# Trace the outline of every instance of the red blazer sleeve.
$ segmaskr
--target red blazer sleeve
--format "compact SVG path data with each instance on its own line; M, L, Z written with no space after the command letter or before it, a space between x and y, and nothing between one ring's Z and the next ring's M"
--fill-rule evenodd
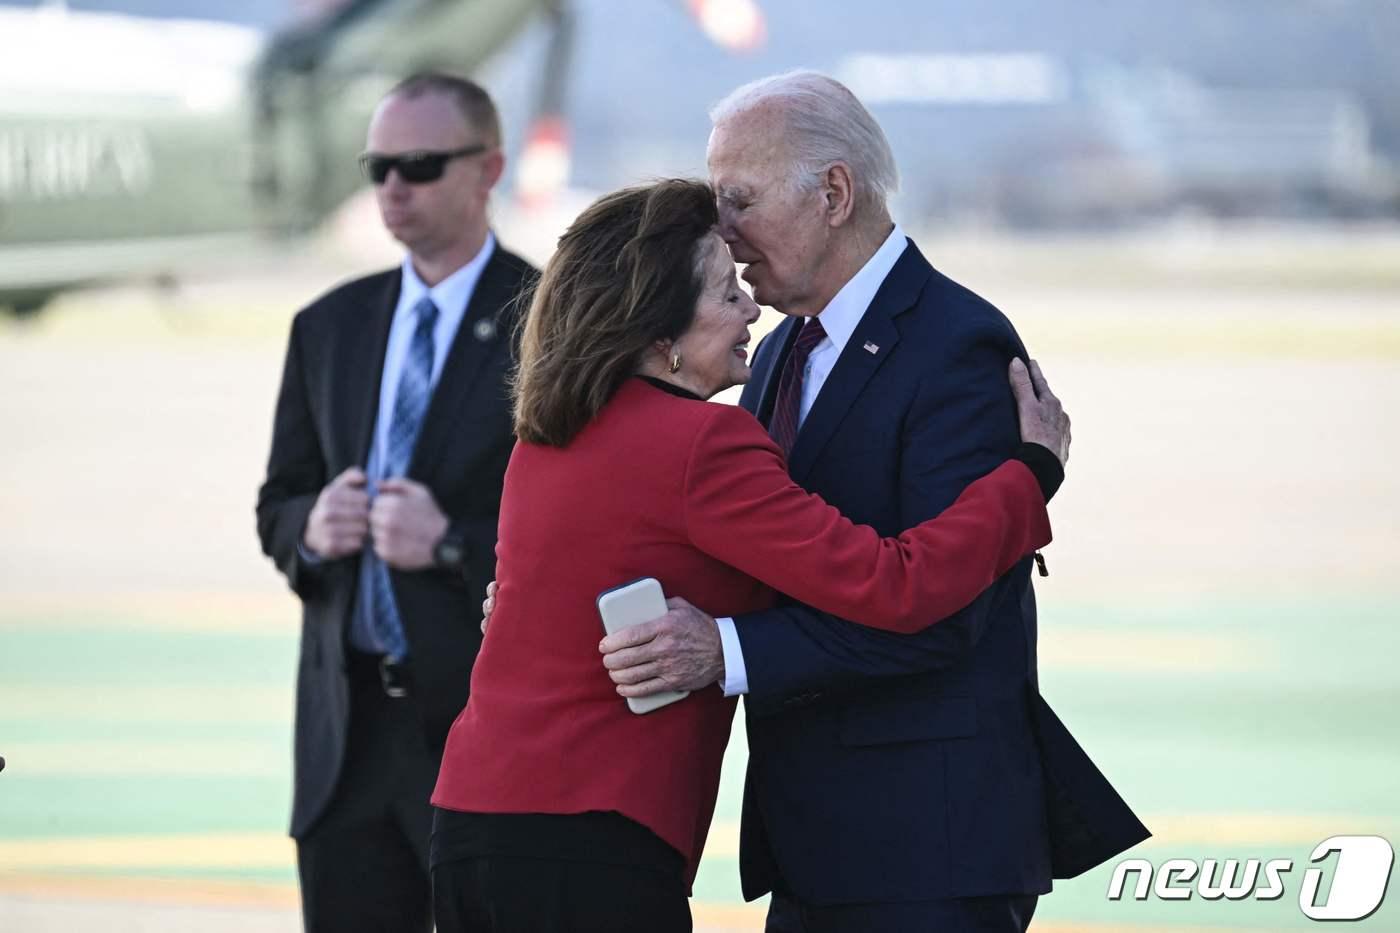
M835 508L797 486L790 478L779 450L752 416L738 408L718 407L696 436L686 469L684 513L688 536L696 547L798 601L869 627L901 633L917 632L971 604L979 594L1023 558L1052 540L1044 498L1031 471L1019 461L1009 461L970 485L946 511L894 538L881 538L872 527L853 524Z

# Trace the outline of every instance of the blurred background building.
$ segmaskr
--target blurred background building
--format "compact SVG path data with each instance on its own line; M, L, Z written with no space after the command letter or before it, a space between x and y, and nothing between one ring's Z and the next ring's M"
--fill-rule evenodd
M252 0L3 0L0 4L0 258L0 291L20 310L38 307L61 283L167 270L173 250L227 253L229 235L312 230L361 187L352 164L368 109L389 80L411 69L433 65L474 71L499 94L512 135L511 184L519 199L538 208L567 187L593 193L659 174L702 175L707 107L739 82L796 66L822 69L846 81L880 118L900 158L904 180L895 210L916 229L1113 230L1180 221L1366 221L1400 217L1400 60L1400 9L1382 0L1119 2L1008 0L980 3L874 0L858 8L756 0ZM83 246L59 252L40 247L60 241Z

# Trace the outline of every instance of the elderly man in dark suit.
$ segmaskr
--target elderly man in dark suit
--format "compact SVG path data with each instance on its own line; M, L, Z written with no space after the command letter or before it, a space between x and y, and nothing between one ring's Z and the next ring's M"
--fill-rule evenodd
M1035 603L1028 557L960 613L912 637L870 631L790 601L772 610L718 621L689 605L604 640L605 661L625 696L721 684L727 694L744 693L750 754L739 854L744 892L750 900L772 890L770 933L902 933L913 930L1023 931L1052 878L1076 875L1146 837L1147 832L1043 702L1037 684ZM801 71L741 87L716 108L708 158L725 238L759 301L790 316L758 347L743 401L787 452L792 478L851 517L890 536L939 513L969 484L1017 449L1017 414L1004 376L1010 359L1027 355L1012 325L994 306L936 271L890 217L885 202L897 179L893 156L880 127L849 90L826 76Z
M362 164L374 186L384 224L408 251L401 267L339 286L300 312L292 325L266 477L258 497L257 522L262 545L304 604L295 737L295 788L291 831L297 842L304 920L307 931L427 931L431 926L427 856L431 819L429 802L448 728L467 700L470 671L480 643L476 609L492 573L502 479L513 441L506 380L517 299L536 271L496 243L487 221L487 201L504 168L498 117L488 94L470 80L425 73L395 86L374 111Z

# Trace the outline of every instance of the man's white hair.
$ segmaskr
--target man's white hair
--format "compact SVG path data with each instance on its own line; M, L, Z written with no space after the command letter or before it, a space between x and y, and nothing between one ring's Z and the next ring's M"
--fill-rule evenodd
M829 76L810 70L797 70L747 83L732 92L710 109L710 118L714 125L763 104L776 103L786 120L787 140L793 156L793 182L812 189L820 175L835 162L845 162L853 172L857 204L886 210L888 197L898 189L898 172L889 142L876 120L847 87Z

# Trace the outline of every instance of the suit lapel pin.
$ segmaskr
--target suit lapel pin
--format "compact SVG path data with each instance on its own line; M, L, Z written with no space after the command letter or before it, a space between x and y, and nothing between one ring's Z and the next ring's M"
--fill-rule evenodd
M879 352L879 346L873 342L867 340L863 345L863 349L867 352L873 355Z
M474 335L477 340L483 342L489 341L495 337L496 333L496 326L494 321L489 319L484 319L477 322L474 326Z

